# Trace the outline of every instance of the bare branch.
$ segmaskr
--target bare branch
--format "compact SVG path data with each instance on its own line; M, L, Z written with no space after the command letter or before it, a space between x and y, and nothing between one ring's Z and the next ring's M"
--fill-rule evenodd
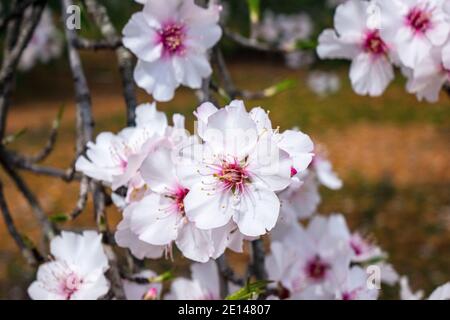
M6 130L6 121L10 102L10 98L12 91L15 72L21 56L26 46L30 40L37 24L39 21L46 3L46 0L40 0L33 3L30 15L19 28L21 17L10 21L11 27L8 31L9 44L5 45L5 52L2 65L0 72L0 138L3 138ZM15 41L16 36L13 33L17 33L17 41Z
M22 194L25 198L33 210L36 217L40 223L43 229L45 236L50 240L55 236L56 230L55 226L51 223L45 213L36 197L22 178L16 171L12 164L9 160L8 155L4 149L0 147L0 163L6 172L13 181L18 189Z
M111 290L115 298L120 299L125 299L125 296L121 278L121 274L119 266L116 255L113 249L111 240L112 238L109 232L107 222L105 208L105 193L102 187L98 184L91 180L91 186L93 190L94 206L95 213L97 224L99 230L103 235L103 246L106 254L108 258L110 267L107 273L109 278L111 282Z
M135 110L137 106L137 102L133 76L133 68L132 55L127 49L121 46L116 49L116 53L122 82L123 92L127 108L127 125L131 126L135 125ZM90 14L99 28L101 32L108 42L113 43L120 41L116 30L109 17L105 7L95 0L83 0Z
M217 265L220 273L226 280L239 286L244 286L245 284L245 280L241 278L237 277L233 270L229 267L225 254L222 255L222 256L217 259L216 260Z
M265 269L265 253L264 244L262 239L258 239L251 242L252 246L252 262L250 267L251 273L252 274L254 275L257 280L263 280L267 279L267 275Z
M80 50L95 50L93 51L102 50L115 50L122 46L122 42L121 39L116 39L112 42L104 40L96 40L86 39L78 36L75 40L74 47Z
M230 30L223 26L224 34L228 38L243 47L259 51L273 53L281 53L283 54L295 52L297 48L280 47L261 42L256 39L248 38Z
M28 244L22 237L16 227L13 220L6 202L3 190L3 185L0 180L0 209L2 212L3 218L7 227L8 231L13 239L14 239L22 254L26 260L28 264L32 266L36 266L43 261L42 255L38 251L34 245L30 246L28 239Z

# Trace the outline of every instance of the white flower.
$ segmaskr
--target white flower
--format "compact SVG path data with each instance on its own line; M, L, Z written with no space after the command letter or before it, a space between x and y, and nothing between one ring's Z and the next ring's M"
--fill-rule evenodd
M218 270L215 261L210 261L203 264L197 263L191 264L191 269L192 279L180 278L173 280L170 292L165 296L165 300L221 300L220 291L220 284Z
M332 163L320 152L315 155L311 164L311 168L317 178L319 183L330 189L335 190L342 188L343 183L342 181L333 170Z
M47 63L52 59L57 58L62 54L63 45L62 36L54 25L51 11L47 9L42 12L41 20L40 20L29 42L22 55L18 66L21 71L26 71L32 68L37 62Z
M345 280L340 283L338 287L336 295L336 299L341 300L375 300L378 298L379 290L375 288L368 287L368 275L365 270L358 266L353 266L346 275Z
M276 241L280 241L289 250L295 250L295 254L292 254L294 261L283 274L281 281L282 286L288 290L292 299L332 299L340 280L345 278L349 269L351 253L347 243L340 235L340 227L335 221L335 215L328 218L319 216L315 216L310 222L306 229L297 224L293 224L277 234Z
M200 88L202 79L209 76L212 70L208 60L207 51L219 41L222 31L218 24L220 7L212 4L208 9L204 9L194 4L194 0L171 0L165 1L155 0L139 1L144 4L143 10L133 15L123 31L123 44L139 58L134 73L134 78L139 87L144 89L158 101L168 101L173 98L175 89L181 84L194 89Z
M177 170L180 181L190 189L184 201L187 217L201 229L213 229L226 225L232 219L237 225L240 232L247 236L258 236L273 228L278 218L280 204L275 192L286 188L290 182L292 160L287 153L279 148L272 132L268 131L259 134L257 125L240 101L233 101L230 105L213 113L206 118L205 130L198 131L205 143L193 145L185 150ZM293 152L300 162L301 155ZM202 116L197 111L200 120Z
M449 53L439 47L435 47L431 49L430 53L421 60L421 63L417 64L415 68L411 70L403 70L408 79L407 90L411 93L415 93L420 101L424 99L429 102L436 102L439 100L439 96L444 84L450 81L450 64L445 65L444 63L446 58L450 59L445 55ZM450 48L450 41L448 46Z
M133 232L130 227L130 214L124 211L122 221L118 224L117 229L115 233L115 239L119 247L129 248L131 252L136 258L141 259L148 258L155 259L160 258L166 251L166 253L170 252L170 248L167 248L167 246L159 245L152 245L145 242L139 239L138 235ZM131 207L137 204L133 203L129 205Z
M419 300L423 299L424 293L422 290L415 292L412 291L409 285L408 277L404 276L400 278L400 296L401 300ZM440 286L433 291L428 298L428 300L450 300L450 282L448 282L441 286Z
M154 300L159 299L162 289L162 283L154 283L142 284L135 282L131 280L123 279L122 282L125 295L127 300ZM155 277L156 273L150 270L145 270L131 276L134 278L140 278L149 279Z
M334 25L336 30L327 29L319 36L319 45L317 49L318 54L321 58L338 59L347 59L352 60L350 72L350 77L354 91L361 95L378 96L382 94L394 77L394 72L389 57L393 55L393 48L391 44L387 42L378 28L370 23L369 2L357 0L350 0L340 5L336 9Z
M395 44L398 51L398 56L400 60L406 67L415 68L422 64L423 59L429 55L433 46L442 46L447 39L450 31L450 22L448 17L443 10L443 0L375 0L380 9L381 28L380 28L382 37Z
M37 273L37 280L32 283L28 289L28 293L31 298L37 300L89 300L96 299L106 294L109 289L109 283L103 273L109 268L107 258L102 247L102 236L96 232L90 231L86 231L81 235L63 231L60 236L55 237L51 242L50 250L54 260L45 263L40 266Z
M329 95L337 92L340 88L340 80L337 74L328 72L314 71L309 74L307 80L308 87L316 94L320 97L325 97Z
M293 181L288 188L279 193L279 197L281 202L280 218L280 222L289 224L294 223L299 219L304 219L308 218L316 212L317 208L320 203L321 199L319 191L319 186L317 180L314 175L308 172L301 179L301 181Z
M142 186L141 180L136 176L139 168L150 151L163 141L168 140L173 144L180 143L185 137L184 122L184 118L178 115L174 116L175 127L169 127L167 119L165 114L156 110L156 104L141 104L136 110L136 127L129 127L122 130L117 134L106 132L100 133L97 137L95 143L88 141L86 155L78 158L76 164L76 169L90 177L103 182L115 189L124 186L131 182L134 187L138 189ZM134 191L134 188L130 188L129 192Z

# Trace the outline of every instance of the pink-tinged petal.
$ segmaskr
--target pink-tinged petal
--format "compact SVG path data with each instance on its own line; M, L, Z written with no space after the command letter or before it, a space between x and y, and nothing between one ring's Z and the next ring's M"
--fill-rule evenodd
M247 160L248 162L247 170L253 185L273 191L279 191L284 189L291 183L291 170L293 162L288 153L278 148L275 139L271 136L265 134L265 137L259 140L255 150L249 155Z
M371 54L360 54L353 60L350 71L350 77L354 91L361 95L380 96L385 90L394 77L394 71L392 66L386 57L378 57L374 58Z
M153 192L165 193L172 188L177 186L177 178L175 174L175 169L172 157L172 151L167 145L163 144L153 150L143 162L140 168L140 173L142 177Z
M280 207L280 203L278 198L274 192L267 189L258 189L251 187L241 196L239 203L235 205L235 211L233 215L233 219L239 227L240 232L247 236L259 236L264 234L271 230L275 225L278 218Z
M450 70L450 41L443 47L442 52L442 60L445 68L449 70Z
M444 44L448 39L450 31L450 23L443 12L439 10L435 10L437 11L433 13L433 18L432 27L427 33L426 31L426 36L429 40L434 46L440 46Z
M149 26L144 17L144 13L140 12L133 15L123 30L123 42L124 46L131 50L138 58L148 62L153 62L161 58L163 49L163 45L157 41L157 34L155 30Z
M157 194L149 194L140 201L125 210L130 217L130 227L132 231L138 235L139 239L153 245L167 245L177 238L182 217L176 210L174 207L174 203L175 202Z
M336 30L339 35L352 35L350 34L360 35L367 27L367 11L369 2L365 1L355 0L349 0L344 3L338 6L334 18L334 23Z
M124 218L117 227L117 230L115 234L115 239L117 243L120 247L129 248L131 252L136 258L141 259L148 258L152 259L156 259L160 258L163 254L165 250L166 246L160 246L152 245L140 240L136 234L131 231L129 223L129 218L124 215Z
M208 118L208 124L204 135L204 139L211 147L215 152L225 154L239 158L249 152L255 146L258 137L255 123L246 111L236 107L229 108L222 108Z
M358 44L353 42L348 43L343 41L342 39L338 37L335 31L331 29L328 29L323 31L319 37L319 44L317 48L317 53L321 59L352 59L360 52L360 48Z
M144 127L148 128L153 132L161 136L164 135L168 125L167 117L165 113L157 110L156 107L156 103L145 103L139 105L136 109L136 119L135 119L137 127Z
M191 267L192 278L199 283L203 290L211 294L216 297L220 297L220 285L219 274L217 265L215 261L211 260L211 261L202 264L198 263L192 264Z
M309 136L299 131L289 130L285 130L280 136L280 140L278 144L280 148L288 153L293 160L293 166L297 172L301 172L307 169L312 160L313 154L314 145L312 141Z
M167 0L163 1L157 0L147 0L144 4L143 13L146 20L149 25L155 28L160 28L165 22L178 19L177 13L181 5L182 0Z
M401 27L398 31L395 41L396 41L398 49L398 55L401 62L407 67L411 68L415 68L430 52L432 45L427 39L427 38L419 35L415 35L409 28L405 27Z
M154 99L158 101L170 101L174 96L175 89L179 86L179 82L176 81L173 66L170 59L165 59L150 63L140 60L138 60L134 73L134 78L138 86L146 90L149 94L153 95Z
M231 219L233 212L232 206L233 200L233 195L229 192L223 192L217 189L216 179L212 179L204 178L201 183L194 185L186 196L184 200L186 215L190 221L195 223L198 228L206 230L221 227L227 224Z
M209 260L214 250L213 245L211 238L211 230L201 230L196 227L195 224L184 220L182 227L180 229L178 237L176 240L176 244L184 256L189 259L199 262L205 263Z

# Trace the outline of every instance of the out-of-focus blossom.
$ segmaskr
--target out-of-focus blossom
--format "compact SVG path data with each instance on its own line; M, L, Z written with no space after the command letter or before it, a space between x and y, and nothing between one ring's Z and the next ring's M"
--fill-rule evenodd
M122 282L125 295L127 300L156 300L160 298L162 287L162 283L154 283L142 284L135 282L131 280L123 279ZM156 273L150 270L145 270L131 276L134 278L139 278L150 279L156 276Z
M96 232L92 231L86 231L82 234L77 234L63 231L60 236L55 237L51 242L50 247L50 251L52 255L52 260L41 265L38 270L37 275L37 280L32 283L28 289L28 293L31 298L35 300L94 300L99 298L107 293L109 289L109 283L104 274L109 267L107 258L102 246L102 236Z
M209 76L212 70L208 60L207 50L216 44L222 35L222 31L218 24L221 6L211 5L206 9L197 6L193 0L171 0L167 1L153 0L139 1L144 4L142 11L133 15L123 31L123 44L137 56L138 60L134 74L134 78L138 86L144 89L158 101L168 101L172 99L176 88L182 85L195 89L200 89L202 79Z
M18 66L20 70L25 71L29 70L37 63L47 63L51 60L57 58L61 55L63 48L63 40L60 33L53 23L52 13L49 9L45 9L42 14L41 19L36 28L27 46L23 52ZM27 10L26 14L30 12Z
M218 269L214 260L203 264L197 263L191 264L191 279L183 278L178 278L173 280L170 292L164 296L164 300L219 300L223 298L220 295L220 285Z
M403 276L400 280L400 296L401 300L421 300L424 296L424 291L420 290L416 292L413 292L409 285L409 281L407 277ZM449 282L441 286L440 286L433 291L428 298L428 300L450 300L450 282Z
M329 72L314 71L309 74L307 80L308 87L316 94L320 97L325 97L332 94L336 93L340 88L340 80L337 74Z

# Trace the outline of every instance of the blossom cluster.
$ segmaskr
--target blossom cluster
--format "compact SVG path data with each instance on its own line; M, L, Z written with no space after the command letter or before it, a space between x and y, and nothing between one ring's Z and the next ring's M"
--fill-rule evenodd
M394 78L394 67L398 67L407 79L407 91L416 95L419 100L435 102L439 99L439 94L444 85L450 81L450 2L443 0L348 0L337 7L334 19L334 29L324 30L320 36L317 52L321 58L334 59L348 59L352 61L350 69L350 78L354 91L361 95L379 96L383 93Z
M51 60L59 57L63 50L63 40L62 36L54 24L52 14L50 9L45 9L42 14L40 21L36 27L32 36L20 59L18 67L22 71L29 71L37 62L47 63Z
M184 118L176 113L173 118L173 126L169 125L165 114L156 110L155 104L144 104L137 108L136 127L125 128L117 134L107 132L99 134L95 142L88 143L86 155L79 158L76 164L77 170L111 187L113 191L125 188L127 192L123 199L113 192L113 199L123 208L123 219L118 226L116 238L118 244L129 248L137 258L158 258L165 253L170 255L174 243L188 259L203 262L219 257L226 248L241 252L243 239L254 239L265 234L274 227L278 219L288 219L295 207L301 207L305 198L310 197L310 209L315 210L317 194L315 182L310 177L308 167L320 167L320 177L335 185L341 183L326 176L327 164L319 158L313 161L313 143L307 135L299 131L289 130L280 133L278 128L273 129L267 112L258 106L247 112L243 102L236 100L220 110L210 103L203 103L194 113L197 119L196 134L192 136L184 127ZM313 195L301 196L307 191ZM310 215L305 208L303 215Z

